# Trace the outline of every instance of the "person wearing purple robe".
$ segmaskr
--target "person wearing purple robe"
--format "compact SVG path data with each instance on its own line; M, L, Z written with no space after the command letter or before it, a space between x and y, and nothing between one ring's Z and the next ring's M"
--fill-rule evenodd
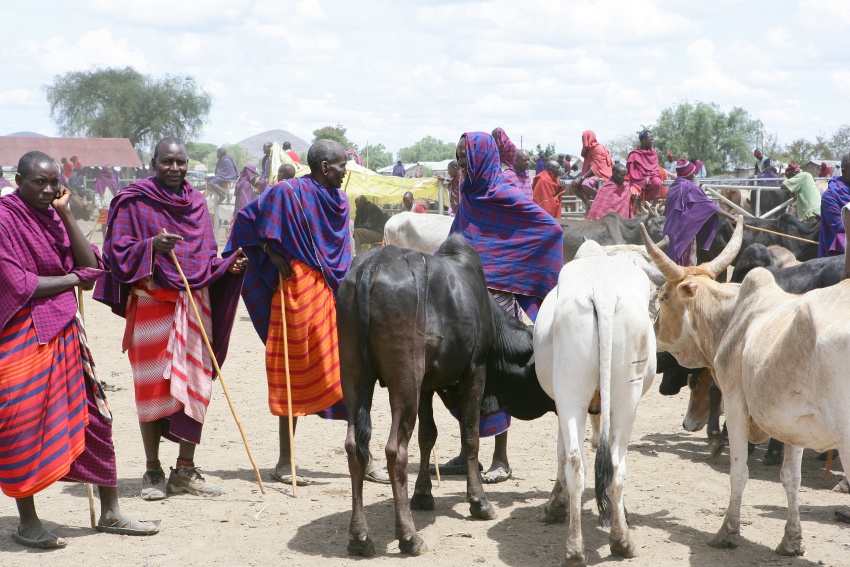
M127 320L122 348L128 352L133 373L136 401L146 459L146 470L142 479L141 497L145 500L161 500L169 493L214 496L223 493L220 487L206 484L194 463L195 449L200 440L206 410L210 400L213 376L212 361L201 339L199 330L202 324L210 338L215 356L220 366L224 363L247 260L239 249L228 259L220 258L205 197L185 181L188 165L187 149L179 139L168 136L156 144L151 164L156 176L130 184L120 192L110 207L107 234L103 248L104 260L109 272L98 281L93 297ZM160 437L179 443L177 463L167 482L159 459ZM172 253L176 255L201 314L201 321L197 321Z
M842 176L833 176L829 181L827 189L822 196L821 205L821 223L819 239L818 257L826 257L832 255L839 255L845 253L846 240L845 231L845 226L842 219L842 210L850 201L850 153L842 158L841 167Z
M215 194L217 203L220 203L226 199L229 200L228 189L229 183L234 182L238 179L239 173L234 161L227 153L227 149L224 147L217 148L217 156L218 160L216 165L214 177L210 179L208 184L210 188Z
M406 172L401 160L398 160L394 166L392 172L392 176L404 177Z
M710 200L700 187L693 181L703 162L692 163L684 159L678 159L676 166L677 179L668 187L665 212L666 218L662 235L669 237L669 244L665 252L673 261L682 266L696 265L697 248L708 249L713 241L719 224L718 214L735 222L737 218L723 210Z
M255 184L257 180L257 171L255 166L249 164L244 167L237 180L235 188L235 202L234 206L233 219L235 219L239 211L247 204L255 198ZM234 223L231 220L231 225Z
M265 142L262 149L264 155L259 164L258 171L260 172L258 181L259 183L260 190L263 191L268 187L270 183L274 184L270 178L270 174L271 152L273 144L270 142Z
M58 480L97 484L101 507L97 531L130 535L151 535L158 532L158 522L141 522L121 512L117 488L117 470L112 434L112 418L88 345L84 325L78 309L75 287L90 288L104 268L96 247L88 243L70 209L71 190L59 184L59 168L50 156L33 150L20 158L16 179L19 189L0 201L0 292L4 299L0 304L0 451L0 487L6 495L16 499L20 522L11 537L20 545L40 549L65 547L66 540L47 530L36 513L34 496Z

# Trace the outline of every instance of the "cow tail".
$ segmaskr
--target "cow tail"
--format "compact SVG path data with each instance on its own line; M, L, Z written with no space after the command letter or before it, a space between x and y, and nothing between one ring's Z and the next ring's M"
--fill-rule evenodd
M356 284L356 315L358 330L357 335L358 339L357 352L360 359L361 377L353 421L355 428L356 452L359 462L368 463L371 457L369 447L372 431L372 425L370 411L372 397L376 380L373 371L368 348L368 338L370 326L370 297L376 257L363 264L362 269L357 273Z
M612 503L609 494L609 490L613 477L613 465L609 441L611 414L611 376L614 326L614 302L607 298L591 297L597 324L599 347L599 359L600 379L599 386L601 401L600 424L600 436L596 452L595 467L595 495L600 517L600 524L604 527L611 527Z

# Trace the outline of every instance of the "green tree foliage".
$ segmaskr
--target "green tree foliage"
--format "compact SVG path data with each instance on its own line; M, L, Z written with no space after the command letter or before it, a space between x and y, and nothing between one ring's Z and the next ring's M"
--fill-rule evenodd
M535 162L538 157L542 152L544 159L548 160L557 158L556 147L554 143L548 143L544 148L541 144L537 144L535 148L532 153L532 157Z
M346 136L347 129L342 124L338 124L335 126L326 126L313 131L314 138L312 144L321 139L327 139L336 141L342 145L346 149L353 149L357 151L357 145L351 142Z
M408 147L400 149L398 153L398 159L405 163L413 163L423 161L439 161L455 158L456 144L439 140L430 136L426 136L419 141Z
M214 144L198 142L188 142L185 144L187 151L188 157L193 161L205 163L211 153L214 157L217 148Z
M844 124L832 136L828 142L830 152L830 157L835 160L839 160L850 152L850 124Z
M751 118L745 109L735 107L727 114L721 111L717 104L700 102L694 103L685 102L673 107L663 110L656 124L652 128L655 139L655 146L664 154L671 150L677 155L704 161L709 175L728 170L751 161L753 148L758 146L762 125L761 121Z
M380 143L376 144L368 144L358 152L363 160L365 165L370 169L374 170L394 164L393 154L386 149L384 145Z
M129 66L122 69L112 68L72 72L55 77L53 84L45 88L51 116L63 136L112 137L126 137L136 149L149 149L163 136L172 135L188 141L197 136L203 128L211 109L211 96L198 86L193 77L166 75L159 79L139 73Z
M248 163L247 153L243 147L236 144L225 144L223 147L227 150L227 154L231 157L236 165L238 171L241 171L244 166ZM207 154L203 160L199 160L205 164L209 172L214 172L218 160L217 153L217 148L211 144L204 144L213 147L211 153Z

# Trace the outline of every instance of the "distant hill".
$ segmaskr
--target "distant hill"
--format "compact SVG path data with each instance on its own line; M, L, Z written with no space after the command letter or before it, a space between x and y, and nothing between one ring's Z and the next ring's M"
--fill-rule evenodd
M262 147L265 142L277 142L281 144L286 141L290 142L294 151L299 154L306 152L309 148L310 144L299 137L285 130L279 129L267 131L248 138L237 143L246 150L248 156L256 158L262 155Z
M27 131L17 132L7 134L7 136L14 137L46 137L45 135L33 132Z

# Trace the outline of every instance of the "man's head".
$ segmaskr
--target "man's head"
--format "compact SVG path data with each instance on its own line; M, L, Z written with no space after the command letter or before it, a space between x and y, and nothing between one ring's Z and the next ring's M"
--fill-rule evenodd
M680 158L676 164L676 173L679 178L684 178L692 181L697 173L703 165L702 161L696 160L691 161Z
M217 149L217 158L220 159L227 155L227 151L225 147L221 147Z
M396 164L397 165L402 165L402 161L400 160L398 160Z
M64 167L64 165L67 161L67 157L62 157L61 159L61 163Z
M411 211L413 207L414 201L414 197L412 192L408 191L403 194L403 206L406 211Z
M285 180L291 179L295 177L295 167L291 164L286 163L279 166L277 176L278 182Z
M753 153L753 156L757 159L761 159L762 155L762 154L761 150L757 149L755 149Z
M180 189L185 178L188 168L188 157L185 146L178 138L169 136L162 139L156 144L151 162L151 167L154 171L157 179L163 186L175 192Z
M515 167L517 172L523 172L527 171L531 160L530 154L524 149L521 149L517 151L515 158Z
M674 156L675 158L674 152L671 151L667 153L667 158L669 161L673 161Z
M546 166L546 170L550 175L555 176L559 175L560 168L560 164L555 160L550 160Z
M457 178L460 174L460 169L456 160L453 160L448 163L447 168L448 175L452 178Z
M467 139L465 134L459 138L458 143L456 147L456 159L458 166L462 171L468 169L467 148Z
M641 149L651 149L654 141L654 136L651 130L644 130L639 133L639 140Z
M291 144L289 141L285 141L282 146L283 150L291 150Z
M571 162L572 160L572 156L569 154L565 154L564 159L566 160L564 161Z
M355 200L355 210L360 211L363 207L369 203L368 198L364 195L359 195Z
M785 174L786 178L790 179L796 176L801 171L799 165L791 163L786 167Z
M59 190L59 169L53 158L42 152L32 151L21 157L18 163L15 179L21 198L32 207L39 210L45 210L49 209Z
M311 170L311 174L318 183L324 186L339 189L345 176L347 160L347 155L343 146L336 141L324 139L320 139L311 145L308 151L307 160Z
M270 142L265 142L262 148L263 154L267 156L270 155L272 147L272 143Z
M842 181L850 188L850 153L849 153L842 157L841 164Z
M621 185L625 182L627 171L625 165L621 163L613 164L612 170L612 174L611 178L616 184Z

